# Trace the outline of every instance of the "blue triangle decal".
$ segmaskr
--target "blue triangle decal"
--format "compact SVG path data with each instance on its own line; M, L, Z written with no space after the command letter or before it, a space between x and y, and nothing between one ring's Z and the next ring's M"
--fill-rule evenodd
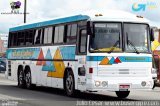
M115 61L114 57L112 57L109 62L109 64L112 64L110 65L115 64L114 59Z
M55 71L55 68L52 61L46 61L46 66L45 64L42 68L42 71ZM52 59L51 52L50 54L50 50L49 48L45 57L45 59Z

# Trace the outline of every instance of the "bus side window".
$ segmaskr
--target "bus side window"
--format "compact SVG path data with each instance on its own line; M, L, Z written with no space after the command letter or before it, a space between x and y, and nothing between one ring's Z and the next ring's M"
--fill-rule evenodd
M18 36L17 38L17 33L11 33L13 32L9 33L9 42L8 46L11 47L17 46L17 42Z
M25 32L25 36L26 40L25 38L25 43L27 46L31 46L33 43L33 41L34 37L33 39L34 34L34 30L30 30Z
M54 43L58 43L58 36L59 32L58 29L60 28L56 27L55 28L54 39Z
M43 40L44 44L47 44L48 43L47 38L48 40L48 28L45 28L44 31L44 39Z
M47 40L48 38L47 42L48 44L52 43L53 31L53 27L49 27L48 30L48 35Z
M24 32L18 32L18 46L24 46L24 42L25 44L24 40L25 40Z
M54 36L54 43L63 43L64 41L64 26L57 26L55 27Z
M49 28L45 28L44 31L44 41L43 39L44 43L45 44L51 44L52 42L53 31L53 27L47 27Z
M18 38L18 33L14 33L13 36L12 44L13 46L17 46Z
M42 33L43 35L42 29L38 29L37 31L36 29L35 37L34 44L41 44L42 42Z
M87 30L86 29L82 29L81 31L80 29L80 33L79 46L79 52L82 53L86 53L87 47Z
M72 43L70 44L76 43L77 29L77 24L70 24L72 25L68 25L67 28L67 43Z

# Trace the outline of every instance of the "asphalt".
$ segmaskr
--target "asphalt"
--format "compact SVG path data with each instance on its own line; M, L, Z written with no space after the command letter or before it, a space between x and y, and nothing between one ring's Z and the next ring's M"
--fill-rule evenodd
M24 89L20 88L17 87L17 82L6 79L4 74L0 74L0 105L6 106L5 103L11 104L7 106L10 106L53 106L77 106L81 105L84 106L88 105L91 106L102 105L100 104L106 102L108 103L110 101L114 103L118 101L143 101L150 100L154 101L156 100L160 101L160 95L159 97L160 92L160 88L158 87L157 86L154 90L148 91L135 91L131 92L127 99L119 99L114 92L107 92L89 93L81 93L83 92L77 93L78 94L74 97L70 97L66 96L64 90L52 88L44 87L36 87L35 89L31 90Z

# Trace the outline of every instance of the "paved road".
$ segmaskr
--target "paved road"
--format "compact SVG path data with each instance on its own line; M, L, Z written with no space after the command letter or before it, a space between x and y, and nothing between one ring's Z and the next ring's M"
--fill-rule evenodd
M88 102L86 101L126 101L145 100L160 100L160 88L156 87L153 91L137 91L131 92L128 98L126 99L118 99L115 94L114 92L99 92L99 94L94 94L80 93L75 97L73 98L65 96L64 91L62 90L50 88L41 87L37 87L33 90L28 90L19 88L16 86L17 84L16 82L5 79L3 74L0 74L0 100L2 100L0 104L0 105L6 106L5 103L7 104L7 103L12 105L15 104L14 106L70 106L75 105L78 103L85 105L89 105L87 104ZM98 95L101 94L103 95ZM95 102L98 103L100 102ZM10 101L7 101L8 100Z

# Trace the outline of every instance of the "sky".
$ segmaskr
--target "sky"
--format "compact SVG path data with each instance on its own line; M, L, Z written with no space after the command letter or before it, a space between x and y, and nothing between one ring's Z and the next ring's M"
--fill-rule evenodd
M130 12L135 14L140 15L152 21L152 25L153 24L157 26L160 27L160 0L27 0L27 22L31 22L37 20L52 18L63 16L74 13L79 13L83 11L91 10L96 9L106 9L122 10ZM23 13L24 5L24 0L0 0L0 33L8 33L10 27L12 27L23 23L23 17L25 17L21 14L3 14L5 13L9 13L11 12L11 8L10 3L14 1L15 2L19 1L21 2L21 6L19 10L20 13ZM137 5L145 5L145 8L136 11L132 9L133 4L135 8L138 9Z

